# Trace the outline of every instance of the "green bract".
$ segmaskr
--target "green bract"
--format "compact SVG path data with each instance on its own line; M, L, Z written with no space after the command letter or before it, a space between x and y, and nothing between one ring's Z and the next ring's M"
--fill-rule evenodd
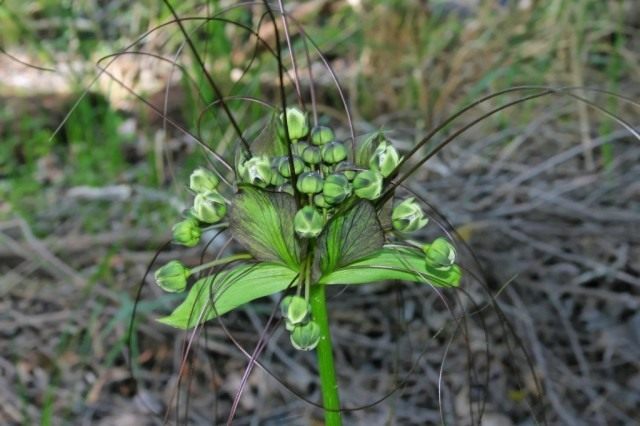
M294 226L297 235L302 238L314 238L320 234L324 225L324 220L321 214L312 206L305 206L296 213L294 220Z
M416 202L414 197L410 197L399 204L393 209L392 220L393 227L398 231L408 233L417 231L427 225L428 219L424 217L424 213L418 203Z
M210 224L217 223L225 216L227 209L224 198L217 192L208 192L206 193L197 194L194 200L193 208L192 210L193 216L202 222Z
M157 285L165 291L173 293L185 291L188 276L190 275L190 270L187 268L180 262L176 260L172 260L160 268L155 273L155 278Z
M381 194L383 186L383 177L379 172L371 170L366 170L356 174L353 181L354 192L358 197L369 200L375 200L379 198Z
M192 218L188 218L175 224L172 229L173 239L174 243L183 245L189 247L194 247L199 243L201 235L201 230L198 221Z

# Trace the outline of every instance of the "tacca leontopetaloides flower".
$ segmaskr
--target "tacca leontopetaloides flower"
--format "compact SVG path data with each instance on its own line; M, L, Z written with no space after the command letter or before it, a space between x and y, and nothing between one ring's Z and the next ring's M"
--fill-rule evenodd
M461 277L454 248L443 236L427 244L405 241L405 237L423 228L428 221L418 202L412 197L396 201L394 208L389 208L394 196L388 189L402 159L390 141L380 132L364 137L355 149L336 139L335 131L325 126L310 126L306 114L296 108L287 108L286 112L275 115L273 144L255 152L241 152L236 156L235 190L223 195L220 191L220 178L205 168L197 168L191 176L189 187L196 197L186 217L173 227L174 242L191 248L200 242L201 235L207 228L228 226L228 231L246 252L189 269L174 260L156 271L157 284L166 291L179 292L186 290L188 278L201 271L213 271L210 275L199 278L192 286L185 299L171 314L158 321L182 329L192 328L205 321L213 319L255 299L281 292L290 293L282 300L280 312L295 348L301 350L313 350L323 336L310 304L310 294L315 286L361 284L389 280L410 281L439 286L457 286ZM285 114L289 132L284 130Z

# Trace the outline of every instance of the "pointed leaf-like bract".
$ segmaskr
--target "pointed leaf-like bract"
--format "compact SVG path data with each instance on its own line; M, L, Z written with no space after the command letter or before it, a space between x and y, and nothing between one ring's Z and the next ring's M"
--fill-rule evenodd
M268 262L281 263L294 270L299 270L301 254L301 249L294 233L294 218L297 211L294 198L286 193L268 192L252 186L245 185L240 187L240 192L233 198L231 210L229 216L231 233L234 239L246 248L256 259Z
M429 284L440 287L453 287L459 285L461 274L460 266L454 265L449 271L442 271L428 266L425 261L424 255L420 250L408 248L386 247L377 252L325 275L319 280L319 284L362 284L388 280L410 281Z
M157 320L160 322L182 330L192 328L206 321L217 317L253 300L285 290L293 284L298 274L294 271L282 265L265 263L238 266L232 270L219 273L199 280L194 284L186 298L169 316Z
M384 235L377 216L375 209L371 203L365 200L360 200L347 210L333 217L318 238L316 257L321 274L325 275L343 266L348 265L381 249L384 242Z

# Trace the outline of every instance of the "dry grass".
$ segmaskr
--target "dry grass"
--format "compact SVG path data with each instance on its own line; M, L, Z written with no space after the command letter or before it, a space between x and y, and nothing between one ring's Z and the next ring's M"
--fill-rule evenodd
M486 121L448 147L415 177L411 188L439 207L477 256L488 277L489 294L475 281L467 280L463 292L441 295L425 287L382 285L348 290L330 304L344 404L349 407L370 404L402 384L389 398L371 408L344 414L349 424L441 424L441 409L449 424L470 424L469 408L486 399L484 425L533 425L532 412L552 424L635 424L640 416L640 185L640 145L628 133L570 99L558 97L536 102ZM137 283L155 252L167 237L138 226L124 201L160 200L179 211L181 203L170 190L110 185L103 188L42 191L50 200L34 225L14 216L0 223L0 424L74 424L125 425L160 424L168 406L173 420L188 411L190 425L223 422L247 361L215 324L196 338L182 389L190 387L175 404L184 335L156 324L152 318L175 303L150 285L143 291L138 324L139 353L134 353L137 385L125 364L127 327ZM411 29L434 25L432 12L412 2L413 6L390 15L389 6L371 6L362 28L366 45L333 59L354 102L359 128L390 127L406 149L453 108L480 93L518 83L597 84L639 99L637 34L631 33L619 47L609 41L617 27L605 16L581 21L579 8L520 9L509 16L487 3L464 21L451 14L450 23L416 38ZM259 367L252 375L235 424L319 424L320 411L297 398ZM284 333L276 331L260 361L276 377L314 402L320 397L311 355L292 351ZM274 302L267 300L224 318L229 329L244 346L253 348ZM84 233L78 213L103 209L108 206L109 228L97 234ZM616 75L587 61L595 55L621 55L625 69ZM637 125L638 110L600 95L593 99ZM506 330L507 319L531 357L535 368L531 372L516 340ZM188 263L198 262L198 252L162 253L160 261L180 255ZM328 2L324 6L337 16L342 2ZM13 216L10 206L0 203L0 213ZM504 313L504 319L489 303L495 299ZM590 30L572 31L587 22ZM537 395L536 378L542 385L542 395ZM615 2L623 9L634 2ZM331 103L323 111L338 111Z

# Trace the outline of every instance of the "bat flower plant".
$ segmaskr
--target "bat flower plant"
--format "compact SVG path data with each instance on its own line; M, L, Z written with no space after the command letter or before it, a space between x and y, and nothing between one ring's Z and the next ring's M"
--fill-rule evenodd
M287 110L274 115L269 143L252 144L252 150L243 149L236 154L234 192L229 194L220 192L220 179L211 171L200 167L191 174L189 187L194 195L193 207L186 213L186 218L173 227L173 242L190 247L196 246L207 228L228 226L228 233L246 251L190 268L175 260L158 269L155 275L158 286L169 292L185 292L190 277L198 276L182 303L169 315L158 321L180 329L188 329L215 318L256 299L282 292L280 312L292 345L300 351L316 350L327 425L340 424L340 408L334 368L325 293L326 285L357 285L392 280L446 287L458 286L461 276L454 248L445 237L421 244L407 237L427 225L428 220L415 197L395 200L392 180L403 159L382 131L366 136L353 148L337 140L333 129L323 126L311 127L306 114L295 107Z

